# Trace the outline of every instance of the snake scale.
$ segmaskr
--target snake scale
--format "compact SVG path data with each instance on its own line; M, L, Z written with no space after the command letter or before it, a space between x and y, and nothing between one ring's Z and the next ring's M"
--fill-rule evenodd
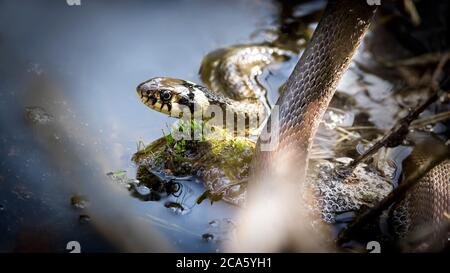
M366 1L354 1L350 0L336 1L330 0L312 37L294 70L284 87L284 91L276 103L279 108L279 119L278 144L273 152L260 150L261 141L258 141L251 165L251 181L257 183L277 171L273 163L278 158L289 158L296 166L290 170L290 175L301 180L305 179L312 142L320 121L335 91L337 84L346 70L368 27L375 11L375 7L367 5ZM160 112L176 117L186 110L191 113L206 112L212 105L224 110L231 110L237 118L256 119L255 128L262 124L269 114L264 88L258 83L257 78L267 66L275 62L281 62L292 57L292 52L266 45L242 45L210 53L202 64L201 77L208 88L188 81L165 77L153 78L138 85L137 92L140 99L149 107ZM404 200L397 204L392 216L398 224L397 232L401 238L411 234L421 227L431 227L433 236L441 239L447 227L444 223L450 209L450 160L445 160L434 168L412 189ZM416 164L420 164L420 156L410 158Z

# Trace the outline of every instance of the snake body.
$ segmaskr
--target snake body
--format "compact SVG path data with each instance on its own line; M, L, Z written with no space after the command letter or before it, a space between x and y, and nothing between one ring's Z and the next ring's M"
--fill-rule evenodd
M276 103L279 108L279 125L277 149L270 151L260 150L261 141L258 142L252 164L251 180L257 182L277 171L273 163L280 157L289 158L296 164L290 171L290 175L304 181L308 164L308 157L314 136L320 121L335 91L338 82L348 66L352 57L369 25L375 9L364 1L342 0L344 1L330 1L313 36L291 76L286 82L284 91ZM138 85L137 92L142 102L153 109L177 117L184 112L206 116L215 105L223 110L231 110L237 118L258 120L253 127L258 127L269 114L264 89L257 81L257 77L265 67L275 62L283 61L293 55L288 51L265 45L238 46L213 52L205 58L200 71L201 77L207 88L185 80L163 77L153 78ZM441 223L445 213L450 212L449 191L450 177L448 160L435 167L425 178L424 177L399 207L406 211L407 222L414 226Z
M392 213L393 222L393 227L397 236L405 241L401 247L407 251L421 252L426 251L438 251L444 248L448 241L448 234L450 226L450 217L449 213L450 209L450 160L447 159L430 170L424 178L416 185L411 190L404 199L395 208ZM421 162L417 159L413 162L417 167Z
M448 240L448 234L450 227L450 160L448 157L430 170L409 192L404 199L398 202L391 211L391 216L390 218L395 235L401 239L402 243L401 247L406 251L437 251L445 247ZM403 170L406 176L423 165L433 156L433 152L440 151L446 151L450 154L450 150L438 137L431 137L427 134L419 133L412 134L412 139L416 144L414 150L404 163Z
M268 65L278 62L282 62L294 56L293 52L268 45L260 44L262 45L242 45L234 46L224 49L220 49L208 54L203 60L200 71L200 75L202 80L212 91L229 97L236 100L245 100L250 98L254 98L258 99L265 104L266 89L258 82L257 78Z
M257 78L267 66L284 61L294 56L293 52L276 47L261 44L248 46L240 45L214 51L205 57L200 68L200 75L207 88L188 81L166 77L156 77L142 83L137 87L138 93L142 101L151 108L178 118L182 112L201 115L205 118L215 111L214 107L219 107L224 116L222 121L226 120L226 113L234 114L238 120L244 120L251 129L258 128L268 115L270 110L266 98L266 90L259 82Z

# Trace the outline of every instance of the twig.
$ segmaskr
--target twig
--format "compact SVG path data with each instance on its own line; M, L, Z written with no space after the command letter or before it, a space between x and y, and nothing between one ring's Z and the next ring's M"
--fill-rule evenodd
M425 102L417 107L406 116L399 121L382 139L378 141L360 156L355 160L351 162L348 166L349 168L353 168L377 152L380 148L385 147L394 147L400 145L403 141L409 131L409 127L413 120L414 120L430 105L438 99L438 92L434 92Z
M347 128L348 131L352 131L357 130L355 131L364 130L380 130L380 129L374 126L353 126L355 127L351 127Z
M450 111L446 111L446 112L439 113L435 115L418 119L413 121L410 126L410 128L415 129L420 128L427 125L436 123L450 119Z
M450 53L446 53L442 58L434 71L430 85L430 87L432 94L426 101L411 111L410 111L408 115L398 121L396 125L386 134L378 141L373 145L365 152L355 160L351 162L348 166L351 169L355 168L358 164L364 161L378 151L381 147L394 147L400 145L403 141L409 131L409 127L412 122L417 119L420 114L430 105L436 101L439 97L439 85L438 78L445 64L450 57Z
M435 52L431 53L428 53L410 58L397 61L380 61L380 63L388 67L407 66L411 66L428 65L432 63L437 63L442 60L444 56L449 54L449 52Z
M411 0L404 0L404 7L407 13L410 15L411 21L416 27L420 25L421 23L421 19L418 13L415 5L413 1Z

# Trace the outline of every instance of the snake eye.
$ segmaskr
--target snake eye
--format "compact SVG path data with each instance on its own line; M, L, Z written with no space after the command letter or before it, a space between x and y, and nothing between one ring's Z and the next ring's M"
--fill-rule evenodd
M167 101L171 99L172 95L170 91L164 90L166 91L161 91L160 96L162 100Z

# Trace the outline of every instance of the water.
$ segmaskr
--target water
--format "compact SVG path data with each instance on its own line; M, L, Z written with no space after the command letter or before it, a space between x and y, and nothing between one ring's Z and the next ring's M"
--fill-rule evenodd
M0 251L23 250L53 251L64 252L68 240L80 240L83 251L113 251L122 246L108 236L109 231L92 215L91 223L79 224L79 217L86 219L84 212L73 208L70 202L72 196L79 194L86 196L92 209L86 213L95 214L96 208L108 211L108 202L115 202L122 212L133 214L130 226L143 219L144 225L163 233L170 250L178 251L216 251L218 245L202 241L202 234L206 233L210 221L231 216L236 209L222 202L211 205L205 202L181 216L164 207L164 202L143 202L112 190L105 173L124 169L131 178L136 170L130 160L139 140L149 143L162 135L161 131L174 120L149 109L136 98L135 89L138 83L155 76L171 76L199 82L197 73L202 57L214 49L233 44L249 42L253 32L259 29L273 27L277 6L269 1L126 1L82 1L82 6L69 6L63 1L43 1L1 1L0 6L0 98L1 150L0 169ZM203 190L201 184L190 184L192 195L201 194ZM114 191L114 200L101 204L99 195L108 195ZM62 161L58 156L66 156Z

